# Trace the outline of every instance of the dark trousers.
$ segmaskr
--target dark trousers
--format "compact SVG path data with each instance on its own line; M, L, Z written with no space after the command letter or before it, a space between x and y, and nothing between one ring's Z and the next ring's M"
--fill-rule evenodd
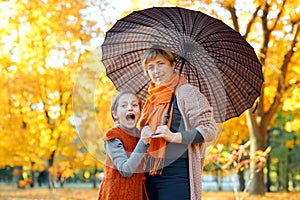
M189 200L190 198L189 170L188 165L188 158L179 158L174 162L169 165L164 167L161 175L155 175L153 176L146 173L146 189L149 200Z

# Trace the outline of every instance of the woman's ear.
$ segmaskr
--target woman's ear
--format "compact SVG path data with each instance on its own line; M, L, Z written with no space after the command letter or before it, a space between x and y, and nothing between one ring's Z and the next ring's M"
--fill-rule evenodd
M149 78L150 78L147 70L145 69L143 69L144 75L148 77Z
M171 66L175 72L176 62L174 60L171 65Z

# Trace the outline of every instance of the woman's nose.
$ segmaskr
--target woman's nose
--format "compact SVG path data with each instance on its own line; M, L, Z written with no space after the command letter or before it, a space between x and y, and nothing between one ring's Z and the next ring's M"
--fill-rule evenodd
M154 73L158 73L159 71L159 69L157 65L155 65L154 68Z

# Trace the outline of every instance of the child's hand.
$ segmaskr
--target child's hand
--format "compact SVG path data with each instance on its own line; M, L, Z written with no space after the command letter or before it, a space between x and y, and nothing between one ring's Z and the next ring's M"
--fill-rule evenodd
M154 132L151 130L149 126L146 126L142 129L141 134L141 140L146 144L148 144L150 141L151 137Z

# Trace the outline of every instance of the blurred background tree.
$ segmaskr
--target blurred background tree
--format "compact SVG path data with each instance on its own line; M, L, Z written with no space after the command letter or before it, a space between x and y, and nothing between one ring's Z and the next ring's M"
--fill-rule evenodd
M96 26L97 22L90 20L86 11L92 2L67 0L63 1L43 1L35 0L26 2L21 1L9 2L1 2L1 25L6 28L1 30L0 35L2 43L1 50L1 89L1 112L0 133L1 137L0 148L0 167L15 166L17 170L22 171L24 167L31 170L31 177L35 176L34 171L41 172L50 168L53 170L61 162L68 162L68 167L73 170L77 168L94 168L99 169L103 168L102 163L91 156L77 134L71 121L75 115L72 106L72 94L77 74L93 49L91 43L92 36L100 34L100 28ZM93 67L99 71L99 55L93 55L98 57L97 62L92 63ZM102 100L100 105L107 105L111 100L107 98ZM57 177L50 176L50 187L54 186L53 182ZM105 118L101 120L103 124L109 124L109 120ZM17 180L23 179L20 172L15 174L20 175ZM107 90L103 86L97 91ZM92 77L98 81L104 78ZM97 88L90 88L86 87L91 91ZM94 134L101 135L102 131ZM91 113L96 111L91 109Z
M109 1L88 0L84 1L63 0L58 2L53 0L43 1L33 0L31 1L2 1L0 9L0 23L4 28L0 29L0 40L2 44L0 48L1 69L0 90L1 97L0 146L0 167L12 172L10 166L15 168L15 174L22 180L22 169L29 169L33 178L39 173L50 169L55 176L49 178L54 181L62 174L69 176L78 169L90 171L91 177L103 169L103 150L102 135L113 124L109 112L110 99L116 92L110 80L106 77L100 62L101 54L99 47L106 32L114 22L106 13L115 9ZM287 183L299 181L299 158L296 153L299 149L300 128L299 124L300 93L299 89L300 69L299 33L300 7L298 1L290 0L277 1L253 0L254 1L238 0L225 1L221 0L183 1L167 0L149 1L132 0L132 8L119 16L123 16L133 11L154 6L179 6L195 9L220 19L241 33L254 48L263 65L265 80L256 112L254 107L238 118L232 119L225 123L222 135L217 141L229 149L232 144L243 144L250 139L252 156L259 150L263 151L268 146L272 146L273 150L270 154L271 159L267 163L267 180L264 180L264 169L255 174L255 163L250 166L251 172L254 176L249 189L252 194L264 194L266 182L275 184L283 190L288 190ZM286 160L282 160L285 155Z

